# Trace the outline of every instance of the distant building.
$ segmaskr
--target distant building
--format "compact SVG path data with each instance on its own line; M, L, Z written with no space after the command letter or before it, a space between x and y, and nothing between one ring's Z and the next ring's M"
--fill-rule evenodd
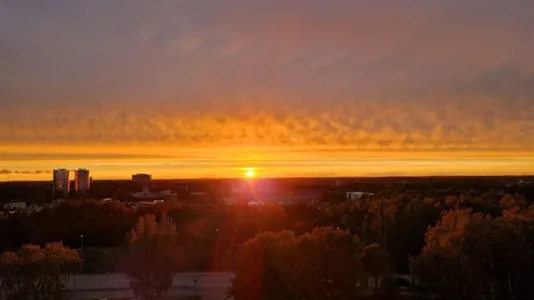
M139 201L134 203L130 203L131 207L133 207L135 211L136 210L144 208L147 208L163 202L163 200L148 200L146 201Z
M79 169L75 171L75 191L80 192L87 192L90 188L91 179L89 175L89 170L83 169Z
M69 170L65 169L57 169L53 170L53 192L54 196L58 195L58 193L62 193L65 196L69 194L70 189Z
M349 201L353 201L358 200L364 197L373 197L374 195L373 193L359 192L348 192L347 191L346 196Z
M151 181L152 177L150 174L146 174L141 173L137 174L132 175L132 180L138 182L142 182Z
M165 200L170 201L176 201L178 198L178 193L175 191L168 190L164 190L164 191L159 192L159 195L165 199Z
M4 204L4 209L8 211L17 210L23 210L27 208L27 204L26 202L18 201L12 201L5 205Z
M152 176L150 174L146 174L141 173L137 174L132 175L132 180L142 185L143 187L143 193L148 193L150 190L150 181L152 180Z
M29 206L29 210L31 213L36 212L40 212L44 207L44 205L34 204L30 204Z
M223 197L222 196L221 201L227 205L234 205L237 201L238 200L234 197Z

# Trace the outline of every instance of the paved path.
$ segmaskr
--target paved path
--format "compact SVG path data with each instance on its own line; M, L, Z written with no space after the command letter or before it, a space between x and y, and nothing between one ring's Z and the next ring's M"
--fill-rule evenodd
M101 275L79 275L71 277L67 285L71 291L75 300L82 300L106 298L110 299L117 298L133 298L134 294L129 287L129 280L124 274L103 274ZM202 296L202 299L217 300L223 300L230 285L234 273L179 273L174 276L172 288L169 291L168 296L188 296L195 295Z

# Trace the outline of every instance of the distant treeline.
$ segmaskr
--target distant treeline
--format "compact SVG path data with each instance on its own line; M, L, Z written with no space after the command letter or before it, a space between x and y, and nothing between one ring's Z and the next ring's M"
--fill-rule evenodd
M468 191L474 191L481 194L491 190L502 190L506 193L514 194L519 193L530 198L534 197L534 185L517 185L518 180L534 181L534 177L496 177L414 177L402 178L398 177L386 178L343 178L336 180L331 178L283 179L269 179L278 191L296 193L303 191L312 191L325 193L331 190L349 190L374 193L381 196L391 196L399 193L414 192L421 195L430 196L440 195L444 193L460 195ZM198 180L152 180L151 185L152 190L176 190L180 196L181 200L189 200L184 195L187 186L187 192L206 192L216 197L225 197L231 194L231 184L237 180L225 179L208 179ZM48 202L63 195L53 195L51 182L0 182L0 203L6 203L13 200L17 200L29 202ZM91 185L91 189L88 193L78 194L71 189L70 197L81 199L101 199L106 198L127 199L130 193L142 191L142 187L137 183L130 180L94 180Z

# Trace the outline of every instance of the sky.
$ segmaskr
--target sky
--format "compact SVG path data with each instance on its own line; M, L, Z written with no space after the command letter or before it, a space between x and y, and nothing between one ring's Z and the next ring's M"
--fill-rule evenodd
M158 178L237 177L254 167L257 176L381 176L534 174L534 0L457 0L441 1L411 0L385 1L331 0L254 1L240 0L113 0L0 0L0 180L48 180L52 168L89 168L94 179L129 178L133 173L147 172Z

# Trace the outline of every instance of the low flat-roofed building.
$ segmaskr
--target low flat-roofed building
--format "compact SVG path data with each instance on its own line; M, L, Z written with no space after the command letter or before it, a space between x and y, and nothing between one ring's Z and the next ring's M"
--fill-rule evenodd
M359 192L348 192L347 191L346 196L349 201L353 201L358 200L364 197L371 197L375 195L373 193Z
M13 210L25 210L28 206L26 202L20 201L14 200L16 201L12 201L4 205L4 210L12 211Z

